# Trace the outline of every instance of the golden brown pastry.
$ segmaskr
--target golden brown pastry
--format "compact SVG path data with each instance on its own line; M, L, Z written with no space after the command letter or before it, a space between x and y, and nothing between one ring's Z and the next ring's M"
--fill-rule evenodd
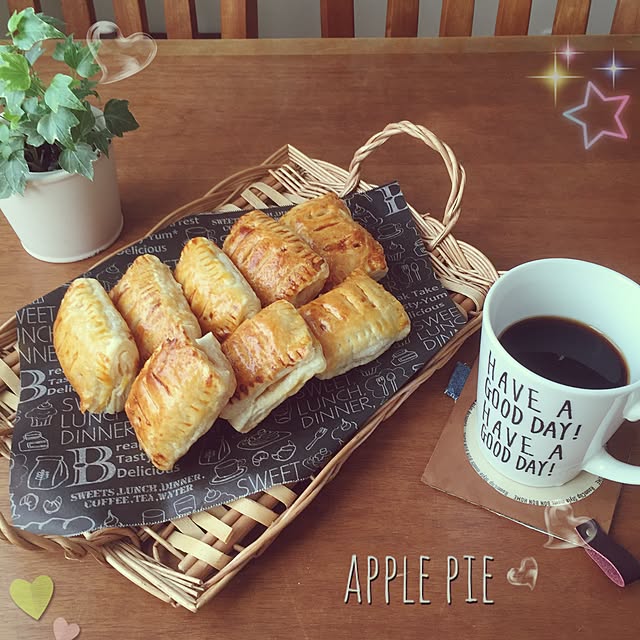
M235 379L232 368L223 354L216 339L210 333L194 342L185 335L167 339L155 350L136 379L126 403L126 412L142 448L155 466L162 470L170 470L197 440L208 431L235 390Z
M211 331L221 343L232 334L243 321L255 315L261 308L260 301L242 275L224 252L208 239L203 237L195 237L185 244L174 273L175 279L182 285L184 294L199 322L203 333Z
M410 330L410 320L402 304L380 284L361 271L356 271L338 286L302 307L299 311L320 343L327 363L326 369L317 376L321 379L332 378L373 360L389 348L391 344L407 336Z
M224 242L223 249L242 273L265 306L277 300L287 300L297 307L314 298L322 289L329 274L328 264L302 240L286 227L260 211L254 211L244 215L237 220Z
M168 338L180 336L183 330L192 339L199 338L202 334L198 321L191 311L180 286L173 277L169 268L161 262L156 256L145 254L136 259L110 293L111 299L129 326L136 342L143 361L147 359L159 344Z
M123 410L126 398L139 368L139 357L138 350L129 329L98 280L87 278L78 278L68 288L61 303L53 328L54 347L64 373L80 398L80 410L95 413L105 412L115 413Z
M273 303L245 322L222 344L222 349L233 367L237 381L236 392L220 415L229 421L236 430L243 433L249 431L261 421L277 406L300 389L306 381L325 369L325 361L319 343L313 336L301 316L291 303L281 300Z
M388 270L383 248L368 231L353 219L345 203L332 192L325 195L308 201L291 208L279 221L284 224L311 246L328 264L330 273L325 288L330 289L337 285L356 269L361 269L375 280L379 280L387 274Z

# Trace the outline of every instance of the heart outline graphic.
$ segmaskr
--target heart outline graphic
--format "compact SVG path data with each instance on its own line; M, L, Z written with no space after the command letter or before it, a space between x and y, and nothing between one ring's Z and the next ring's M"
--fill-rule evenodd
M506 574L507 580L512 586L527 586L533 591L537 583L538 571L538 564L534 557L526 557L521 560L518 570L514 567L510 568Z
M89 29L86 36L87 44L94 56L96 62L102 71L102 76L98 84L110 84L132 76L148 67L157 55L157 44L151 36L142 32L137 32L125 37L116 23L103 20L95 23ZM110 49L115 49L114 61L118 59L121 69L113 72L109 70L104 58L100 57L101 34L115 35L115 38L107 40ZM125 53L126 48L141 44L149 47L144 60L138 60L135 54Z
M40 575L31 582L20 578L14 579L11 583L9 589L11 599L16 605L20 609L35 620L39 620L50 603L53 595L54 587L54 583L50 576L44 575Z
M64 617L59 617L54 620L53 624L53 628L55 640L74 640L80 633L80 626L76 623L68 623Z
M571 505L565 505L550 507L545 507L545 526L548 536L547 542L543 545L547 549L568 549L585 546L585 542L579 535L576 530L577 526L589 522L592 518L585 516L576 516Z

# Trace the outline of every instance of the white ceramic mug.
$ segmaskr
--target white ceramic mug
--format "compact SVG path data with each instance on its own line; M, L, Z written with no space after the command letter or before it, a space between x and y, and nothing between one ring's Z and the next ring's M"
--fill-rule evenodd
M625 420L637 421L640 417L640 285L613 270L591 263L569 259L545 259L522 264L500 278L489 291L484 308L478 374L477 418L473 436L490 465L509 478L524 485L541 487L563 485L584 470L605 478L629 484L640 484L640 467L621 462L606 452L605 445ZM628 365L629 381L625 386L606 389L583 389L564 385L547 379L527 369L510 355L499 342L499 336L509 327L520 320L537 316L557 316L580 322L602 332L618 349Z

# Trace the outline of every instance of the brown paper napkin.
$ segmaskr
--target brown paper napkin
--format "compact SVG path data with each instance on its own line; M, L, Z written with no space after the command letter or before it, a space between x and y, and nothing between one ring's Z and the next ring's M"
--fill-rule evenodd
M574 527L590 519L596 520L605 531L609 530L621 488L621 484L585 474L573 481L571 487L554 488L546 492L540 489L527 488L507 480L492 470L483 459L479 459L475 451L470 452L475 463L499 489L495 488L482 478L472 465L465 449L464 436L465 424L476 396L477 366L474 367L454 408L422 476L422 480L425 484L536 530L572 544L579 544ZM627 459L634 436L628 423L619 430L609 443L608 450L619 459ZM504 495L499 490L506 490L512 495L516 495L521 499L530 499L543 505L525 503ZM575 498L583 493L588 493L587 497L567 503L564 498Z

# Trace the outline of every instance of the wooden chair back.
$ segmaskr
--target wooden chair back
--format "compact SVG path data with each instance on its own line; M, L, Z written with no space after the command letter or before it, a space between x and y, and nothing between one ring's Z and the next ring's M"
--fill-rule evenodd
M258 38L258 21L257 0L220 0L221 38ZM355 37L354 0L320 0L321 32L323 37ZM195 0L163 0L167 38L192 38L201 37L198 30ZM387 0L386 26L385 33L386 37L417 37L420 0ZM592 0L557 0L552 33L559 35L586 34ZM442 0L439 36L472 36L475 0ZM533 0L499 0L494 35L527 35ZM115 20L125 35L141 31L149 31L145 0L113 0ZM68 33L85 33L96 18L93 0L60 0ZM640 0L617 0L611 28L613 34L640 34ZM41 0L7 0L10 11L30 6L40 11Z

